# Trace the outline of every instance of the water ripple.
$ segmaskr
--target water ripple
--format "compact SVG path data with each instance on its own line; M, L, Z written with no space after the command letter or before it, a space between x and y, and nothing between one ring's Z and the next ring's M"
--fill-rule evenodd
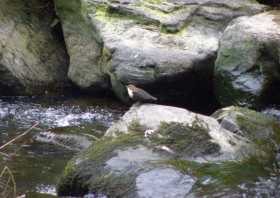
M120 117L121 113L115 110L109 108L98 106L87 106L86 108L82 108L78 105L64 105L63 103L59 105L57 104L48 106L36 103L21 101L11 102L7 102L0 99L0 118L2 126L12 123L22 128L28 127L35 122L40 122L40 126L49 128L58 127L75 126L92 122L98 122L103 124L108 127L116 120Z

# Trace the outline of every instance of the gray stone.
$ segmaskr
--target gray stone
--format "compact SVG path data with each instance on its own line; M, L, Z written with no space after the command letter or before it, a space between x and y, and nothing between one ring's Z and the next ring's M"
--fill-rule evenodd
M164 82L176 86L174 82L186 84L181 92L186 93L185 100L189 98L191 90L196 90L199 78L185 77L182 81L179 77L183 75L193 76L194 72L198 77L202 77L203 85L208 86L211 78L214 61L218 47L218 41L223 30L231 19L239 16L256 14L264 10L265 6L251 0L225 1L183 1L179 0L173 1L158 1L138 0L132 1L74 0L68 1L56 0L57 12L62 22L71 62L70 64L69 77L82 88L91 87L106 87L108 77L114 74L114 78L124 84L130 83L140 85L144 88L152 84ZM112 87L118 97L124 101L122 92L114 83ZM167 96L172 94L172 90L160 94Z
M144 168L145 164L158 160L163 160L163 158L158 154L147 148L143 146L138 146L135 148L126 148L126 150L122 150L114 151L118 154L117 155L106 162L106 164L105 168L109 168L109 169L114 171L123 173L127 173L132 170L134 171L138 168Z
M231 107L224 108L217 111L211 116L215 117L218 120L222 127L242 137L244 137L253 143L258 144L262 143L264 147L267 143L271 150L275 149L275 145L279 144L277 136L280 135L278 130L280 126L278 122L275 118L270 115L268 115L250 110L246 108L235 107L231 106ZM259 149L258 147L262 147L259 144L255 149Z
M155 197L160 198L182 198L186 197L191 190L195 182L195 179L188 175L184 175L178 171L170 168L158 168L141 174L136 178L136 182L137 194L139 198L151 198Z
M260 175L265 176L269 174L267 167L272 167L277 155L275 151L276 145L280 143L279 137L280 125L271 117L243 108L232 107L221 109L211 117L193 113L183 109L167 106L147 104L143 105L134 105L117 124L107 131L107 135L72 159L68 164L64 174L58 185L58 196L81 196L87 193L106 195L108 197L141 198L149 198L156 197L163 198L198 197L205 194L210 197L240 195L244 192L238 188L245 183L257 180ZM219 145L219 149L214 149L211 154L202 149L209 146L209 142ZM202 137L202 133L208 133L201 139L196 137Z
M241 105L256 108L266 103L277 103L279 99L278 88L280 79L279 68L279 64L280 36L279 32L280 26L280 16L279 11L270 11L250 17L241 17L234 20L226 29L221 39L215 70L215 87L218 98L222 105Z
M76 151L80 151L89 147L92 143L94 139L92 139L89 137L83 134L78 135L76 134L69 134L65 133L65 134L58 133L54 133L49 131L44 131L46 132L41 132L37 134L34 136L34 140L41 143L47 143L62 147L68 150Z
M190 125L197 121L203 125L208 129L208 139L203 140L205 145L209 142L219 145L219 150L213 154L194 157L192 160L201 161L205 161L205 159L211 161L222 160L237 159L241 159L245 156L251 154L255 152L255 148L254 144L249 143L246 137L240 136L227 128L223 128L215 118L214 118L191 112L185 109L175 107L151 104L145 104L141 105L136 105L132 106L128 112L116 123L108 129L105 135L108 136L116 136L120 133L130 133L130 125L136 123L145 131L146 135L149 135L149 130L152 133L156 131L160 131L160 127L162 122L169 123L173 122L185 124ZM168 151L168 145L161 145L166 146ZM164 147L161 149L166 150L166 147ZM190 158L191 155L186 155Z
M19 95L32 94L43 94L47 91L56 91L66 86L67 82L66 74L67 72L68 57L64 45L63 41L59 40L53 32L55 31L55 27L51 27L52 20L54 19L54 13L52 12L52 8L45 6L50 5L46 1L40 2L39 1L30 3L24 0L17 0L13 1L3 0L0 3L0 69L1 73L0 84L2 88L1 91L1 95L7 94L8 95L15 94Z
M99 64L100 57L102 56L102 48L103 44L99 37L98 32L87 16L88 14L86 9L84 9L86 1L74 0L70 0L66 1L62 0L55 0L56 10L62 24L63 28L64 37L66 44L68 53L70 57L70 64L68 73L68 77L77 85L84 89L97 90L106 87L106 81L104 77L105 76L101 74L101 70Z

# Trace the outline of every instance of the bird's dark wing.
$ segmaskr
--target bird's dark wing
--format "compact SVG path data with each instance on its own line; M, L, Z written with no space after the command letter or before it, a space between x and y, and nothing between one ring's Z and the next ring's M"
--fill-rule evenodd
M155 101L158 99L154 97L147 92L141 89L137 88L133 93L134 97L133 96L134 100L141 101Z

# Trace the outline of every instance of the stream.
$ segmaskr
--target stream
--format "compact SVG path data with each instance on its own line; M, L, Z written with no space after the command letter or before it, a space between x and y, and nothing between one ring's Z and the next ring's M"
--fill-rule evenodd
M91 144L91 137L97 138L102 136L106 129L121 116L127 107L125 107L109 99L73 98L40 98L18 97L6 97L0 99L0 145L3 145L12 139L18 136L28 129L38 121L39 125L25 136L1 150L0 161L0 165L1 171L5 165L12 171L16 182L17 195L20 197L51 197L56 195L55 186L67 162L74 154L87 147Z

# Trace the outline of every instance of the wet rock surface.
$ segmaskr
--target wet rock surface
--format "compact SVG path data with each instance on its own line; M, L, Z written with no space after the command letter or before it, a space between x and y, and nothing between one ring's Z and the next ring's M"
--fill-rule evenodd
M279 50L280 36L279 32L280 24L280 18L279 11L272 11L263 13L250 17L240 17L229 24L222 36L220 43L221 43L216 61L215 74L216 85L215 86L217 95L222 105L239 105L257 108L270 103L274 104L279 102L279 93L276 91L279 87Z
M139 175L136 179L136 187L138 190L138 197L144 197L142 198L151 197L176 197L181 198L186 197L186 195L190 192L192 187L195 182L195 181L191 176L182 174L182 173L176 170L169 168L164 168L160 169L152 169L154 170Z
M275 181L275 187L279 184L273 179L277 173L277 151L279 140L280 125L275 119L269 116L243 108L231 107L219 110L211 117L196 114L180 108L148 104L142 105L135 105L123 116L121 120L108 129L104 138L72 159L68 164L58 186L58 194L62 196L80 196L86 194L98 194L110 197L198 197L204 195L221 197L234 196L256 196L260 193L272 194L276 191L262 191L268 181Z

